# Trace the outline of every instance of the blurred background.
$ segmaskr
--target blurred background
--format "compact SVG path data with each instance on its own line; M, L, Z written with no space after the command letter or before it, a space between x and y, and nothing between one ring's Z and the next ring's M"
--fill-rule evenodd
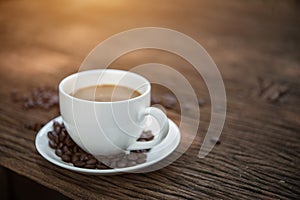
M216 0L205 1L201 0L153 0L149 1L143 0L53 0L49 1L31 0L0 0L0 87L2 92L9 87L27 91L29 87L43 84L56 86L62 78L76 71L87 54L99 43L112 35L129 29L148 26L170 28L188 35L200 43L207 51L216 63L223 77L227 89L229 113L233 109L242 109L236 104L230 102L237 102L240 97L247 97L252 95L251 88L257 87L257 78L265 77L279 81L288 81L283 77L288 76L290 83L297 85L300 73L300 2L295 0L228 0L224 1ZM154 50L142 50L121 57L112 64L111 68L129 69L134 66L145 63L154 62L165 64L173 67L186 75L194 76L192 66L183 59L170 53ZM2 168L0 175L1 184L0 199L28 199L38 191L43 191L43 198L66 198L54 192ZM198 95L209 101L209 96L204 82L191 82ZM202 118L204 127L208 126L210 105L203 108ZM50 111L33 117L48 119L57 116L57 111ZM244 117L242 113L231 112L232 116ZM289 103L300 103L295 99L291 99ZM22 191L32 191L22 195L18 195ZM8 81L10 86L5 85Z

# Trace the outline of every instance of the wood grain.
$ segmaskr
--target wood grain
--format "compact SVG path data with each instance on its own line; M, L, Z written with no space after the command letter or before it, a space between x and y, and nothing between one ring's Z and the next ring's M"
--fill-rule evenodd
M45 2L34 0L0 1L0 100L0 164L43 185L56 190L73 199L100 199L104 198L129 199L300 199L300 193L300 106L300 87L299 83L300 67L300 30L299 3L295 1L246 1L232 0L224 2L216 1L149 1L73 1L69 0ZM170 53L151 50L130 53L112 63L112 68L127 69L143 63L154 62L168 65L179 71L189 79L198 96L207 100L201 111L201 119L198 133L194 140L190 132L182 132L182 145L192 143L188 150L177 160L166 168L146 174L126 174L115 176L89 176L71 172L50 164L37 153L34 144L36 132L26 129L23 124L30 122L46 122L58 115L58 107L47 111L38 109L24 110L20 104L11 102L10 93L14 89L23 94L28 93L35 86L44 85L56 87L63 77L77 71L81 62L92 48L111 35L132 28L146 26L160 26L174 29L189 35L202 44L216 62L223 77L226 89L228 111L221 141L206 158L200 160L197 156L210 121L210 98L206 87L200 76L196 74L191 65L184 60ZM273 103L259 96L259 78L270 80L276 84L288 86L289 91ZM180 122L179 109L168 110L168 116L176 122ZM154 95L161 96L165 90L158 87L153 90Z

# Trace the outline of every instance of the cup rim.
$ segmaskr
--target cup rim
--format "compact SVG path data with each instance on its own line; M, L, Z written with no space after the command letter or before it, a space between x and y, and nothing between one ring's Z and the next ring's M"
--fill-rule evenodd
M60 93L73 100L75 100L88 103L101 104L113 104L122 103L126 102L127 103L131 101L134 101L138 99L142 98L147 95L150 91L151 89L151 85L149 81L144 77L136 73L130 71L115 69L91 69L93 70L88 70L77 72L67 76L68 77L63 78L59 84L59 93ZM75 97L65 92L63 88L64 84L71 79L79 75L84 74L96 73L103 72L113 72L128 73L134 76L138 77L144 81L147 86L147 88L145 92L144 92L140 95L136 97L124 100L118 101L102 101L104 102L88 100Z

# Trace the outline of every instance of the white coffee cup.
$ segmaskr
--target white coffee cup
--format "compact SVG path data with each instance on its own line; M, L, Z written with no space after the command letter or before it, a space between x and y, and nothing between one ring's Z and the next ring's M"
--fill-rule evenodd
M160 143L166 136L169 130L169 125L167 117L160 109L154 107L150 107L150 98L151 86L148 80L137 74L126 71L109 69L103 70L92 70L76 73L63 79L59 85L59 99L61 115L66 128L71 137L81 148L95 156L104 156L117 154L123 151L148 149ZM74 97L71 94L78 89L90 86L108 84L124 86L138 91L141 95L127 100L110 102L100 102L81 99ZM143 130L144 120L146 115L152 115L157 121L160 126L160 131L152 141L142 142L136 141L139 137Z

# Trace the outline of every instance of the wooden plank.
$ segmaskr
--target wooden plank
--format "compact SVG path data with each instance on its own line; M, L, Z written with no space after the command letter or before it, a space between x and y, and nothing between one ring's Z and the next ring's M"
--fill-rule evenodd
M126 2L116 1L112 3L104 1L73 1L67 0L50 2L14 0L0 2L0 38L1 42L0 59L0 164L39 183L56 190L71 198L78 199L120 198L163 199L176 198L189 199L228 199L237 198L254 199L300 199L300 180L299 168L300 160L300 120L299 116L300 90L299 86L300 64L299 56L300 32L299 4L294 1L256 1L246 2L235 0L226 1L226 4L216 1L192 1L188 3L177 1ZM187 61L169 53L152 50L131 53L119 59L112 64L112 68L127 69L143 63L156 62L171 66L186 76L193 86L198 96L207 100L201 111L201 119L198 133L189 149L177 160L169 166L158 171L145 174L127 174L115 176L89 176L67 171L51 164L38 155L34 145L35 132L24 127L25 122L44 123L58 115L58 107L47 111L36 109L24 111L19 103L13 103L10 97L11 91L17 88L19 93L29 93L32 88L41 84L56 87L62 78L78 70L78 66L89 51L101 41L116 33L138 26L161 26L175 29L189 35L201 43L208 51L217 64L223 77L227 94L228 111L221 141L205 159L199 159L197 156L210 121L210 98L205 84ZM259 77L280 85L287 85L289 90L277 102L273 103L260 96ZM168 110L168 116L178 123L180 122L179 107L174 110ZM190 132L182 132L183 136L182 145L187 145L193 137ZM154 86L154 94L159 96L164 94L166 90Z

